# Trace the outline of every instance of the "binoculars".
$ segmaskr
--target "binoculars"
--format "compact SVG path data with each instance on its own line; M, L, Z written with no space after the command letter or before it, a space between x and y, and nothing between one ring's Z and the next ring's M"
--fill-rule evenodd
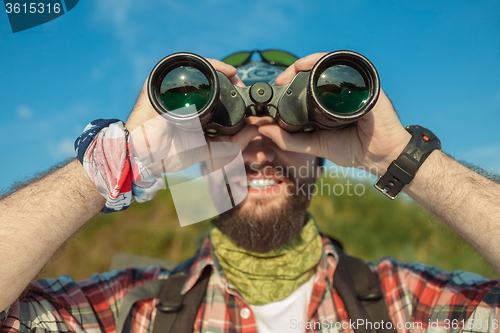
M185 129L194 128L194 123L202 127L207 135L232 135L238 132L245 124L244 118L250 116L271 116L285 130L291 132L338 128L358 120L370 111L378 99L380 88L379 76L374 66L366 57L351 51L336 51L327 54L320 59L310 71L299 72L288 85L282 86L269 85L265 82L258 82L249 87L241 87L233 85L228 77L218 71L204 58L192 53L175 53L164 58L152 69L147 85L150 102L157 112L173 124Z

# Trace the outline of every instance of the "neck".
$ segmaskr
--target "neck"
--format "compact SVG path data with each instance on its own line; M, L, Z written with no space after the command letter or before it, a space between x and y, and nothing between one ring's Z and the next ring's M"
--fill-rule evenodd
M211 231L211 239L214 253L225 277L230 284L234 286L250 304L265 304L285 298L313 275L317 264L321 257L322 251L322 240L314 220L310 218L299 233L282 247L264 252L250 251L243 249L236 244L226 235L216 228Z

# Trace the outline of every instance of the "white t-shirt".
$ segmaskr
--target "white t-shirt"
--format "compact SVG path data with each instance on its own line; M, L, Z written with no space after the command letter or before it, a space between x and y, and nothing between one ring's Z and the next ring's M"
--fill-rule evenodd
M286 298L275 302L262 305L249 305L254 314L259 333L298 333L305 332L305 326L300 325L303 329L297 329L299 323L305 323L314 284L314 280L315 274L310 279Z

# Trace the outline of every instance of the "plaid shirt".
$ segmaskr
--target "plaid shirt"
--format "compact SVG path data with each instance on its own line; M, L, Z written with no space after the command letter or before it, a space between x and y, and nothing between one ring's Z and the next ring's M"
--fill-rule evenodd
M421 332L425 331L440 332L487 332L498 331L500 291L499 281L491 281L477 275L458 271L450 273L417 263L402 263L390 258L384 258L377 264L372 264L372 268L380 277L381 285L393 324L398 332ZM145 282L168 277L169 272L159 267L152 266L146 269L130 269L97 275L78 283L66 275L56 279L43 279L32 282L30 295L17 300L6 310L0 313L0 332L116 332L115 323L123 297L133 288ZM221 272L211 248L210 239L207 238L195 260L183 290L184 293L194 285L206 265L213 265L214 269L209 281L206 296L198 311L193 332L233 332L252 333L257 332L255 317L249 306L236 290L229 285ZM352 332L355 324L350 322L342 301L333 287L333 278L338 257L334 247L328 238L323 237L324 251L321 259L317 266L311 299L307 313L307 321L303 323L308 332ZM146 299L136 303L128 315L125 332L152 332L158 299Z

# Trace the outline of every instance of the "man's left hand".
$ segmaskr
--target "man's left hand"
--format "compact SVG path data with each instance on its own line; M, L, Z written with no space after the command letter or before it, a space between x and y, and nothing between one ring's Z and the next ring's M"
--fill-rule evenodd
M391 102L381 89L377 103L369 113L356 122L345 127L331 130L320 130L309 133L288 133L276 124L267 124L259 127L259 132L263 135L269 137L283 150L311 154L329 159L339 166L363 168L377 175L383 174L391 162L399 156L411 137L401 124ZM314 65L325 53L316 53L300 59L286 69L276 80L276 85L287 85L298 72L311 70Z

